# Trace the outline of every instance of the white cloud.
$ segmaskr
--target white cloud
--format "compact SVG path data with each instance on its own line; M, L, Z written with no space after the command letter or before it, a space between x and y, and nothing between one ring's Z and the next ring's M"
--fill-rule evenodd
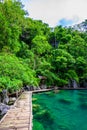
M68 19L72 19L76 24L77 20L79 22L87 18L87 0L22 0L25 5L26 8L29 12L29 16L34 19L38 19L42 20L47 23L51 26L56 26L59 20L64 19L62 18Z

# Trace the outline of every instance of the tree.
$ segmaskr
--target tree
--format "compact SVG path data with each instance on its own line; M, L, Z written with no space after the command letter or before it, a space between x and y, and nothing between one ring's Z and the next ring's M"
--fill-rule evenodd
M55 72L58 77L57 86L59 83L60 87L62 85L66 85L67 84L68 86L68 82L69 78L68 75L68 70L73 70L74 69L75 61L75 59L71 56L73 55L71 55L66 51L62 49L55 49L57 50L53 50L52 65L54 68L54 74ZM75 78L71 76L73 79Z
M14 0L15 1L9 0L7 1L3 1L5 2L0 3L0 31L1 29L0 33L0 37L1 41L0 39L1 50L4 46L8 46L10 47L10 51L13 52L17 52L20 48L19 35L21 34L22 26L24 26L24 17L26 13L22 8L22 4L18 1Z
M40 81L36 78L35 74L36 75L34 71L30 69L28 65L21 60L23 59L19 59L14 55L10 53L9 54L7 53L0 53L0 77L1 75L0 80L1 81L0 84L1 86L0 87L3 88L13 90L20 89L20 88L24 86L22 85L33 85L37 86L38 85L38 81Z
M20 39L26 43L28 45L29 45L30 50L32 45L32 40L38 35L42 35L46 37L47 39L48 37L49 32L50 34L50 29L48 25L49 24L44 23L40 20L33 20L30 18L26 18L25 21L26 19L25 24L26 22L25 26L26 24L25 28L22 28L22 33L20 37Z
M40 55L44 54L50 51L51 47L48 42L45 36L39 35L37 35L32 41L32 50L33 50L35 54Z

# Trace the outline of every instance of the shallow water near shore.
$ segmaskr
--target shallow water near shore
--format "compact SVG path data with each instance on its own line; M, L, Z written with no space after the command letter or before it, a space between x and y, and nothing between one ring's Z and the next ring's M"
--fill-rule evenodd
M47 92L38 94L34 94L33 97L33 130L87 130L87 90L61 90L61 91L57 93L51 92Z

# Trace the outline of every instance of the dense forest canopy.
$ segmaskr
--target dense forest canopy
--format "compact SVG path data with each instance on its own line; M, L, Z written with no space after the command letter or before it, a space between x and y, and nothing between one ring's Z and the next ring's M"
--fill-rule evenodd
M29 17L25 17L27 16L27 12L23 9L23 6L21 2L17 0L2 0L4 1L0 1L0 91L1 93L3 89L7 89L10 92L17 91L15 90L20 90L24 85L32 86L36 87L40 85L41 79L38 77L41 76L47 77L46 78L44 82L48 87L52 86L65 87L63 86L69 87L73 87L73 81L77 82L78 87L87 87L87 20L86 20L81 24L85 31L82 31L77 28L77 26L72 27L68 27L56 26L53 30L48 24L44 23L40 20L34 20ZM78 27L82 28L79 24Z

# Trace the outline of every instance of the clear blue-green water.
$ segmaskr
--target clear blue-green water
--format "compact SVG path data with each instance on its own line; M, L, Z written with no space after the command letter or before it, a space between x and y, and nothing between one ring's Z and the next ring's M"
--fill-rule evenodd
M33 95L33 130L87 130L87 90L61 90L61 91L57 93L51 92L47 92Z

